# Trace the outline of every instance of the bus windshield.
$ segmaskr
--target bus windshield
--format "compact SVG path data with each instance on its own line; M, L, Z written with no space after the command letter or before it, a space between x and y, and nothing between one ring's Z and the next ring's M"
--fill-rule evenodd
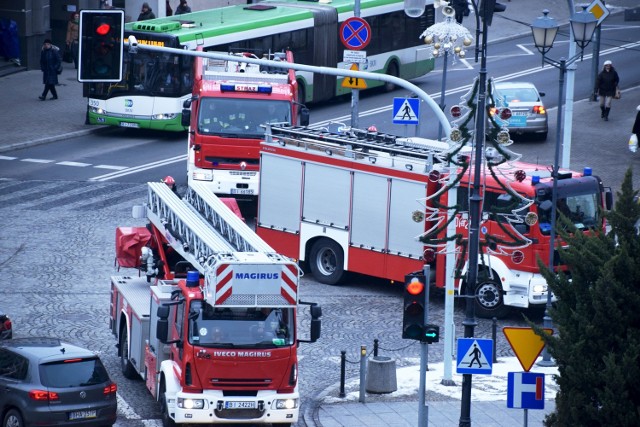
M193 58L189 56L171 54L140 50L135 54L123 56L123 79L120 83L104 84L92 84L91 97L106 99L115 96L155 96L176 97L188 94L192 91L192 80L191 75Z
M214 135L239 137L244 136L256 138L264 135L265 129L260 126L266 123L284 123L291 124L291 107L287 101L272 101L261 99L204 97L202 98L198 116L198 132L205 135Z
M290 345L294 344L294 317L292 308L255 307L229 308L214 307L205 302L193 301L190 313L189 343L206 347L249 347L270 348Z

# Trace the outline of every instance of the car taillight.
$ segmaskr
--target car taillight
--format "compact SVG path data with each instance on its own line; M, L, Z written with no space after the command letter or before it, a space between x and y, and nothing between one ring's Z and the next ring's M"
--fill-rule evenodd
M116 393L117 389L117 387L116 383L111 383L110 385L105 387L103 391L103 394L108 395L112 393Z
M544 107L542 106L534 106L533 109L533 113L541 115L545 115L546 113L546 111Z
M29 393L29 397L34 400L37 401L57 401L59 398L58 394L54 392L50 392L43 390L30 390Z
M12 325L11 320L7 319L3 322L3 330L10 330L12 329Z

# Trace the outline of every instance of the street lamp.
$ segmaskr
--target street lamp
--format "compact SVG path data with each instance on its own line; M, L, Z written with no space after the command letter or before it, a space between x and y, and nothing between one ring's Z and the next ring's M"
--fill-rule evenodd
M552 177L553 178L552 197L550 239L549 269L554 272L555 234L557 207L557 188L560 148L562 144L562 115L564 95L564 78L568 67L581 57L584 49L590 42L597 24L597 18L583 7L583 11L574 14L570 20L571 28L574 36L574 40L580 49L579 53L568 59L562 57L557 61L546 57L546 53L552 48L559 26L554 19L548 16L549 10L543 10L543 16L536 19L531 26L535 46L542 55L543 65L546 63L559 69L560 73L559 80L559 89L555 153ZM547 285L547 298L544 319L544 328L552 328L552 320L550 316L551 300L552 300L551 291ZM541 366L552 366L556 365L550 359L549 353L545 345L543 353L543 360L537 363Z

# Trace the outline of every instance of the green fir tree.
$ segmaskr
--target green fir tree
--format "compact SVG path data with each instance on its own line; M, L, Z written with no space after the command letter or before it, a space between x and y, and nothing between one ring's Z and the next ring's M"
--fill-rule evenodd
M611 230L607 235L601 228L586 236L571 228L570 223L560 218L558 229L559 240L567 243L560 251L560 259L571 270L571 281L563 274L556 276L540 262L541 269L557 299L550 312L556 331L550 338L538 327L534 327L545 341L549 352L558 365L559 373L556 379L560 389L556 397L556 410L545 419L545 426L574 426L595 427L640 426L640 237L635 226L640 218L640 206L632 186L632 172L628 170L612 211L606 214Z

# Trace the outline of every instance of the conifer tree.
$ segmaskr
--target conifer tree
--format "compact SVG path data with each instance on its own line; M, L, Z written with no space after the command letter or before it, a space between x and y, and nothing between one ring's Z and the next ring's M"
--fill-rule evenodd
M554 275L540 262L541 269L552 291L559 298L550 311L556 331L554 336L546 336L539 327L533 327L545 340L549 353L556 361L559 373L556 379L560 389L556 397L556 411L545 418L545 426L640 426L640 238L635 225L640 218L640 206L636 200L637 192L632 189L632 172L628 170L616 199L615 208L606 215L612 230L607 234L601 228L586 236L571 227L571 223L561 218L558 230L559 240L568 244L560 250L560 259L571 270L571 281L564 274Z

